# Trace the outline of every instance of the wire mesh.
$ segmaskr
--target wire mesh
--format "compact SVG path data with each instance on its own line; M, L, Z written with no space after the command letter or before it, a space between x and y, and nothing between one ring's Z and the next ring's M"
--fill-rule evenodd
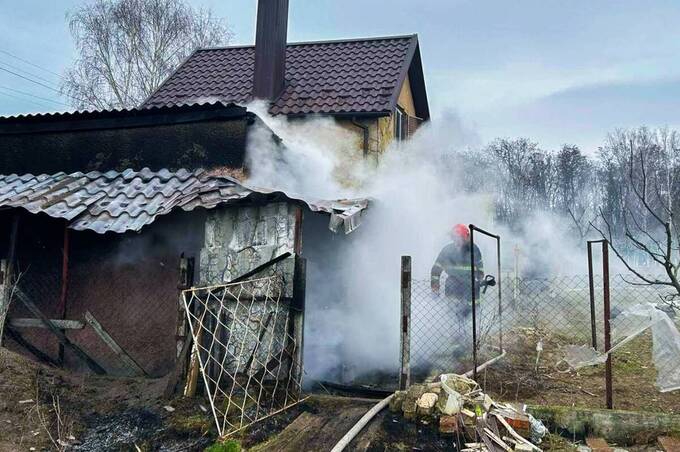
M594 306L595 318L591 317L588 274L541 278L522 278L512 275L502 277L503 296L499 307L497 288L490 287L476 299L478 364L498 355L502 345L509 354L531 355L528 373L534 370L533 362L544 364L540 356L560 356L560 349L567 345L592 346L593 326L598 350L602 351L604 326L602 290L602 276L594 276ZM445 372L463 372L472 369L472 325L469 286L459 289L453 287L437 292L432 289L430 280L414 279L412 283L411 308L411 369L413 380L418 381ZM612 321L628 309L640 303L652 303L674 316L674 310L667 305L668 289L661 286L633 286L620 275L613 275L610 282ZM467 284L461 279L452 284ZM556 360L551 366L558 365Z
M473 365L472 358L472 307L469 280L461 278L448 281L441 291L433 290L430 280L412 279L411 319L411 363L412 375L416 381L439 373L452 372L463 372L471 369ZM490 287L486 290L481 290L476 298L477 342L478 362L480 363L499 353L502 332L499 309L497 289Z
M293 311L288 301L282 297L283 286L280 276L229 284L183 291L183 301L206 390L212 409L218 431L221 436L227 435L298 402L301 391L301 372L293 323Z

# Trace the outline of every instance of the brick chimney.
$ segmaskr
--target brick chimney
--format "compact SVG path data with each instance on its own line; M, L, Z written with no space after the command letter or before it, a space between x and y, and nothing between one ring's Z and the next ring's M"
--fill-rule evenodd
M255 48L255 58L253 88L253 98L273 100L283 91L285 83L285 58L287 39L288 0L258 0Z

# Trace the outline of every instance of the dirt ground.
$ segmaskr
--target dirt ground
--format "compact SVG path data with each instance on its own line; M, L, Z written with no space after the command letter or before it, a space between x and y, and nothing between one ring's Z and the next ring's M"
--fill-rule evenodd
M479 383L494 397L502 400L541 405L560 405L599 408L605 408L604 365L582 368L577 371L568 371L565 363L558 364L563 357L559 350L561 346L574 343L567 338L544 331L523 328L511 331L506 337L506 357L478 376ZM670 414L680 414L680 390L661 394L655 386L656 373L652 358L652 347L651 334L647 331L613 354L613 408L636 411L651 411ZM543 338L543 351L540 357L538 371L535 371L536 347L539 338Z
M129 451L202 451L216 440L215 428L206 403L201 397L164 400L162 396L167 382L163 379L125 379L72 374L38 364L0 347L0 436L0 452L24 450ZM257 423L233 436L243 449L251 452L280 451L329 450L377 400L371 399L313 395L287 410ZM485 373L487 387L493 392L497 387L509 400L514 395L520 400L531 403L563 404L567 398L577 404L592 406L600 399L583 393L567 382L576 381L587 391L598 391L598 375L565 375L553 376L544 368L538 384L514 384L513 375L533 381L518 371L524 368L519 360L507 360L504 364ZM417 450L430 451L455 451L454 439L438 436L436 426L403 421L399 415L383 409L347 449L372 452ZM544 450L575 450L569 442L556 435L550 435L544 444ZM620 358L620 366L638 368L638 361L644 358L631 352L627 362ZM644 400L643 389L622 388L623 393L615 393L621 399L631 392L641 395L635 403L639 404ZM668 399L661 402L649 401L648 406L664 406ZM658 393L646 390L658 398Z
M200 450L213 441L212 421L200 406L206 402L191 399L163 400L162 395L166 385L165 379L139 379L117 378L73 374L39 364L0 347L0 452L23 450L151 450ZM170 412L165 406L172 407Z

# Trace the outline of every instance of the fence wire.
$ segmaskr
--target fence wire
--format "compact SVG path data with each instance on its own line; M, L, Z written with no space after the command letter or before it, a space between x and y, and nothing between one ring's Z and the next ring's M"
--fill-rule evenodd
M294 330L293 311L288 301L282 297L282 281L278 276L237 283L183 291L183 300L204 382L219 434L223 436L232 433L299 401L301 390L301 372Z
M559 276L548 278L524 278L508 275L502 278L503 296L499 306L497 287L490 287L477 298L477 351L479 364L497 355L502 347L511 355L522 355L523 361L532 362L525 367L528 373L539 370L538 366L548 365L552 368L557 365L563 348L568 345L596 346L599 351L604 350L603 281L601 276L594 276L594 318L591 314L591 307L588 275ZM469 285L459 291L454 287L449 288L450 295L433 291L429 279L413 279L411 305L411 339L410 360L413 381L419 381L446 372L462 372L472 369L472 322L469 282L454 282ZM610 282L611 315L612 321L632 306L642 303L653 303L674 317L675 311L668 307L668 289L660 286L633 286L620 275L613 275ZM466 293L461 298L454 293Z
M469 294L469 281L451 281L440 291L432 290L430 280L414 279L412 283L411 316L411 368L415 381L441 373L467 371L473 367L472 353L473 347L472 324L472 304ZM497 288L489 287L486 291L481 290L476 302L477 350L479 364L499 353L502 339L502 320L499 305Z

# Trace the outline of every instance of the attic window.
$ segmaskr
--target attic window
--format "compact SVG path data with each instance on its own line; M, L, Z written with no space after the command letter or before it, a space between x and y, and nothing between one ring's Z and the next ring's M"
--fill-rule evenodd
M394 117L394 135L397 140L406 140L408 137L408 115L401 107L397 106L395 110Z

